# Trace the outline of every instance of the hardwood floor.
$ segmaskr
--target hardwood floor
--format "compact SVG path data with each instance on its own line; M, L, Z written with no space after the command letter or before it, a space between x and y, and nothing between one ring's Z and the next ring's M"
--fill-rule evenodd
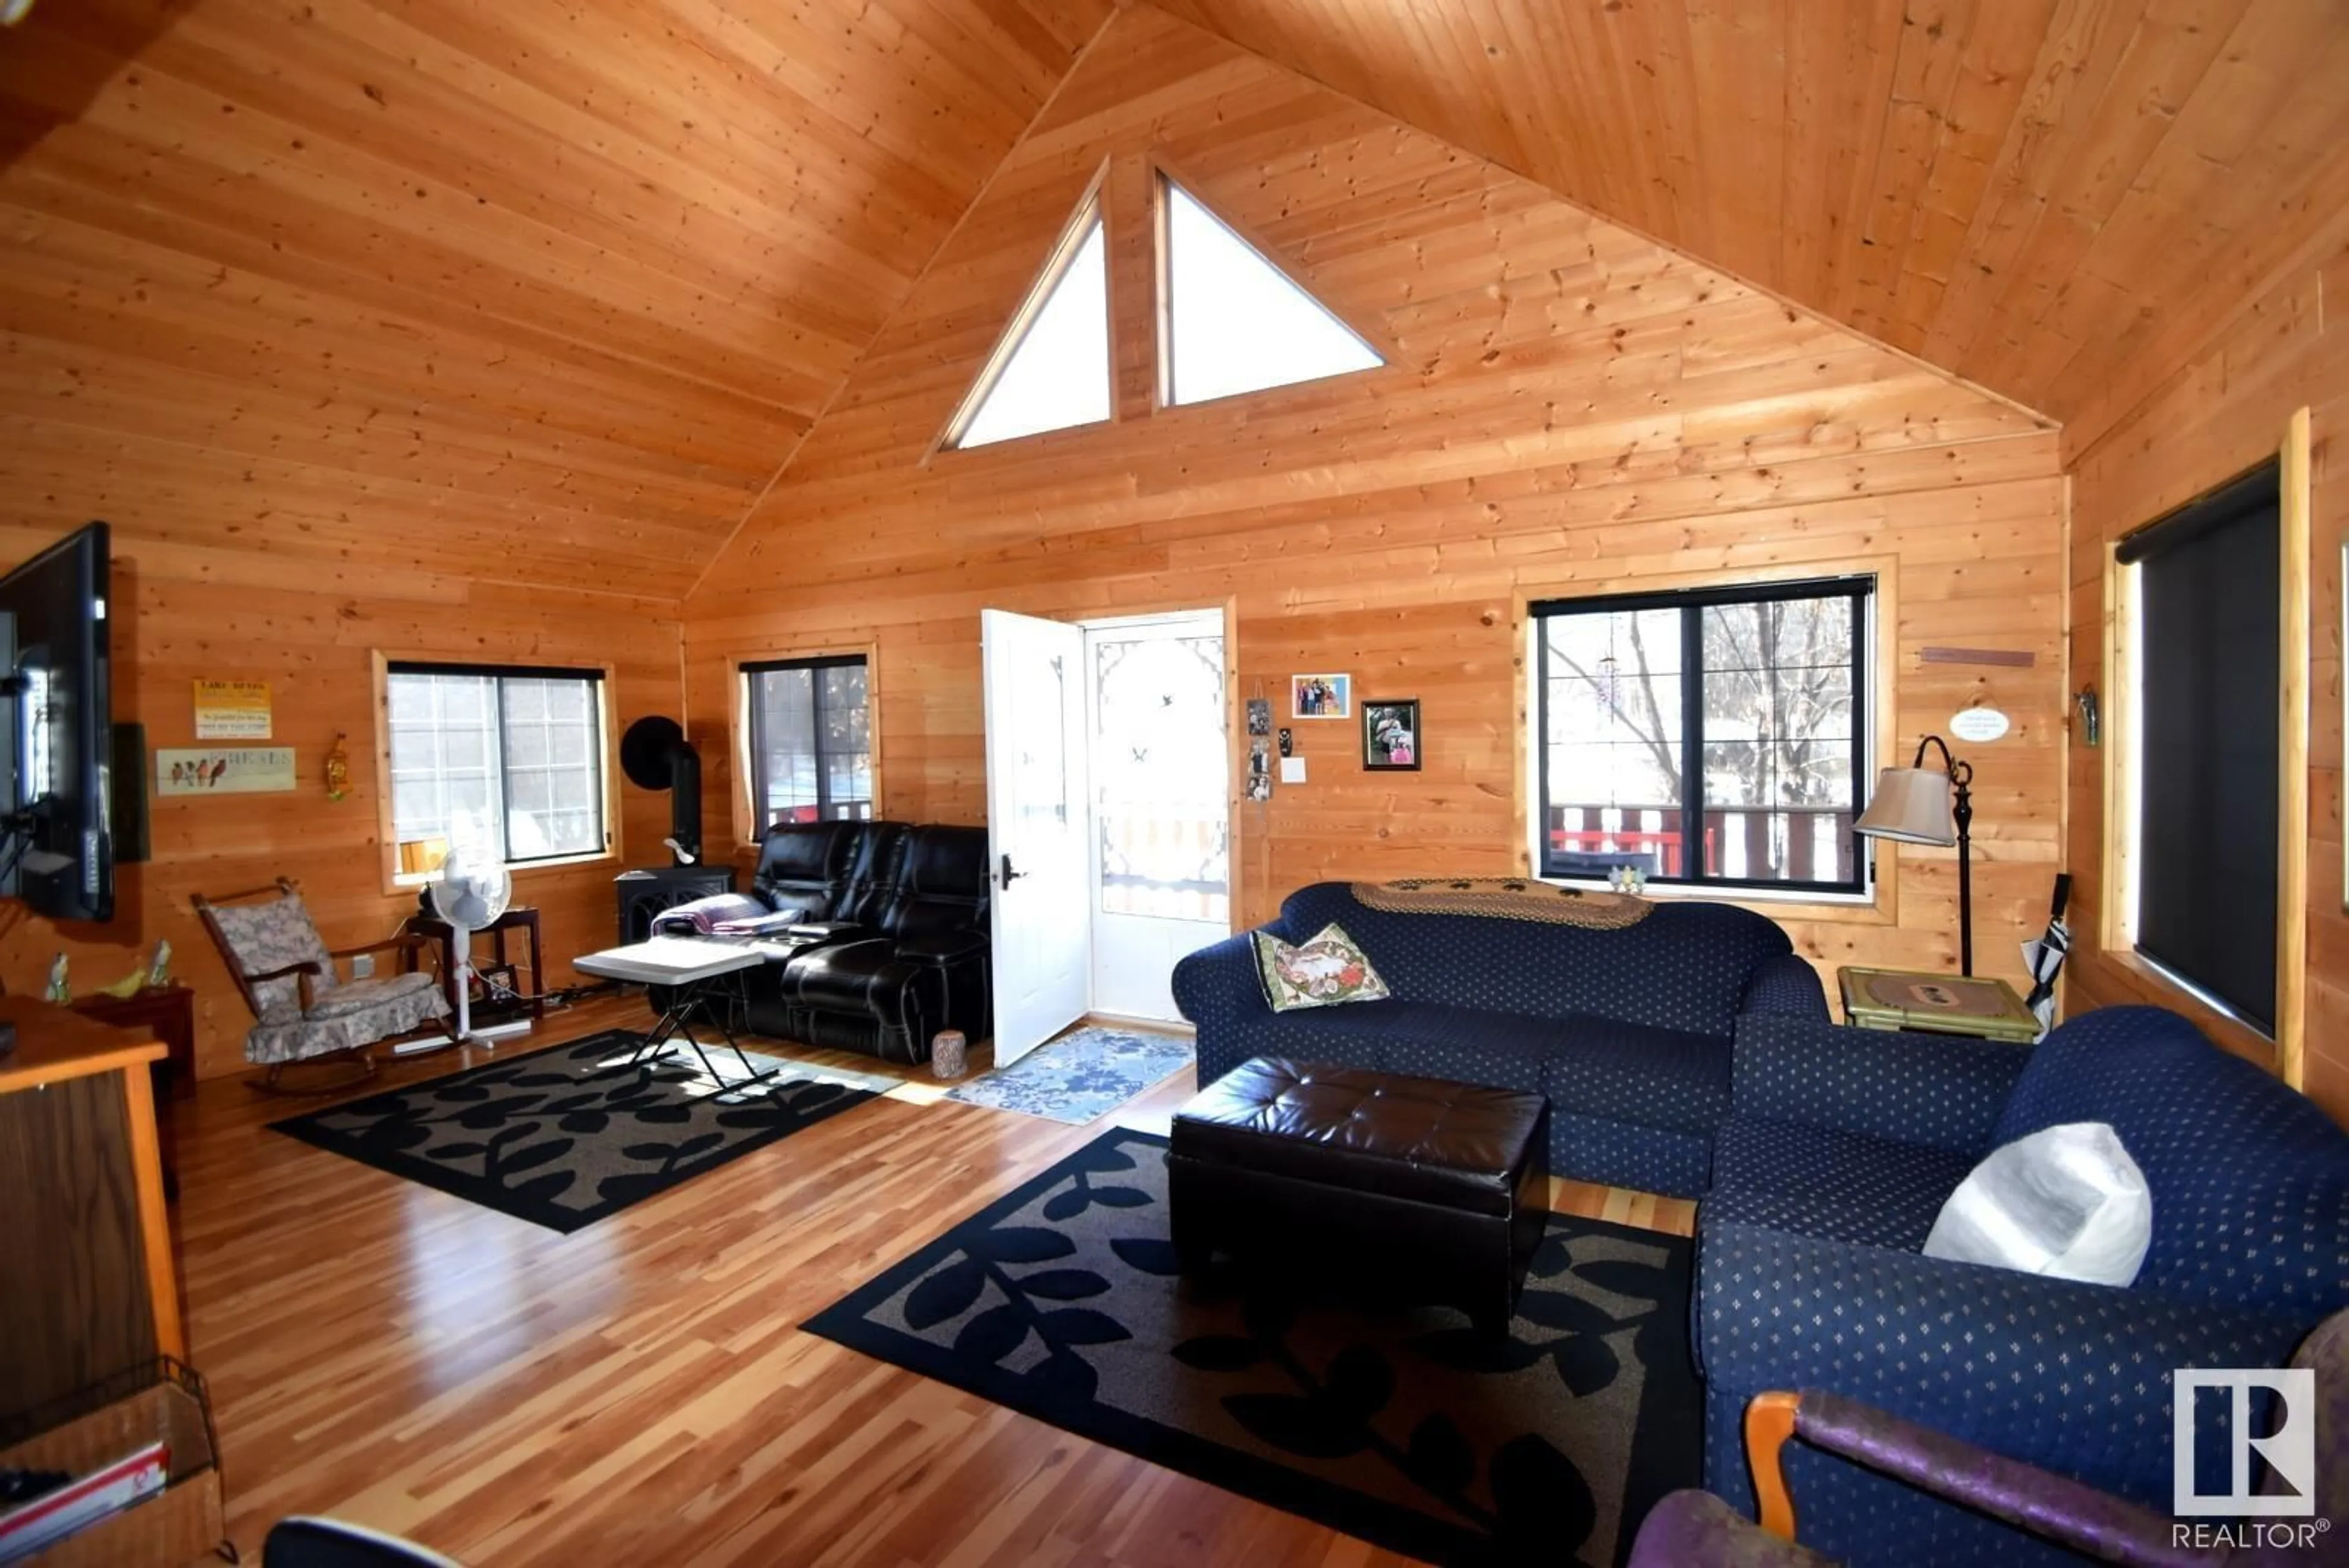
M409 1536L473 1564L1028 1564L1379 1563L1402 1560L1309 1522L1157 1468L798 1331L795 1324L903 1253L1100 1132L944 1101L909 1068L907 1087L565 1237L266 1132L265 1123L326 1102L262 1097L233 1079L210 1081L176 1118L182 1198L173 1211L195 1361L215 1395L233 1537L249 1553L280 1516L324 1512ZM1692 1204L1559 1182L1555 1207L1687 1234ZM602 998L550 1018L530 1043L506 1042L500 1056L648 1019L640 1002ZM1114 1121L1159 1131L1192 1087L1187 1073L1128 1106ZM445 1074L467 1064L449 1053L390 1064L375 1086ZM872 1070L870 1059L791 1047L794 1054Z

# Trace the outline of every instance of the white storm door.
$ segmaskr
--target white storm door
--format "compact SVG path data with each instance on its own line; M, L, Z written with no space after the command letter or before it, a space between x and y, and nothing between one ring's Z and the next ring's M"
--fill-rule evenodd
M1230 934L1229 829L1232 802L1223 612L1213 610L1091 623L1086 627L1091 683L1089 776L1093 814L1092 908L1093 972L1090 1012L1106 1018L1180 1024L1170 980L1179 960Z
M994 610L981 611L984 715L990 859L994 881L992 927L995 1063L1005 1065L1061 1032L1089 1011L1091 968L1090 875L1083 693L1084 633L1078 626Z

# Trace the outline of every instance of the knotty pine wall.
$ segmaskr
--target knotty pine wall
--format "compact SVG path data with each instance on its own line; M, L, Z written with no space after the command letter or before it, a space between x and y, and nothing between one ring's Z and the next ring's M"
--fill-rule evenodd
M2349 914L2344 914L2343 548L2349 536L2349 475L2344 475L2342 441L2349 435L2349 327L2341 302L2349 299L2349 213L2344 213L2272 286L2226 319L2186 369L2148 389L2127 416L2074 455L2071 644L2074 686L2092 683L2106 694L2105 565L2113 541L2209 487L2274 455L2294 410L2307 406L2312 417L2311 641L2305 1090L2337 1118L2349 1123ZM2270 1065L2272 1047L2121 956L2104 951L2106 823L2103 771L2098 753L2076 747L2070 778L2070 857L2080 902L2069 974L2072 1007L2144 1001L2186 1012L2216 1038Z
M197 990L199 1075L238 1073L249 1015L188 902L191 892L222 895L291 876L301 883L330 948L389 935L416 904L413 890L387 891L381 869L371 652L376 649L464 659L615 665L611 700L616 722L678 708L679 632L672 602L477 583L380 561L338 566L250 549L178 545L158 536L171 523L171 493L119 473L108 498L115 526L117 717L145 722L150 748L193 745L192 680L261 679L273 686L274 744L295 747L301 784L294 793L150 800L152 860L120 870L117 919L103 927L50 924L12 900L0 903L0 979L11 992L38 991L53 953L67 951L78 995L127 974L160 936L172 942L176 972ZM517 872L515 902L538 906L553 983L573 983L569 957L611 945L614 874L645 853L663 863L667 800L614 780L621 794L620 855L612 861ZM15 564L68 531L61 521L0 526L0 563ZM337 730L347 731L354 790L340 803L326 798L322 763Z
M1279 699L1291 671L1348 670L1361 697L1418 696L1424 703L1423 771L1373 776L1355 764L1355 723L1294 723L1311 778L1243 816L1240 918L1263 919L1288 889L1318 878L1521 868L1519 653L1526 598L1648 584L1869 569L1883 573L1891 677L1885 754L1980 698L2015 720L2009 738L1978 749L1977 945L1984 971L2018 975L2017 944L2040 927L2061 849L2064 493L2056 436L2034 417L1585 213L1526 182L1145 6L1119 15L997 175L685 610L690 722L705 750L710 823L732 821L734 659L866 646L875 649L881 811L906 820L983 820L978 611L988 606L1064 618L1232 604L1240 691ZM1161 161L1389 351L1380 371L1180 410L1153 410L1151 160ZM1106 167L1118 421L969 452L928 452L1086 186ZM1774 909L1814 961L1955 967L1954 856L1906 849L1876 909ZM2029 652L2031 670L1921 664L1930 643Z

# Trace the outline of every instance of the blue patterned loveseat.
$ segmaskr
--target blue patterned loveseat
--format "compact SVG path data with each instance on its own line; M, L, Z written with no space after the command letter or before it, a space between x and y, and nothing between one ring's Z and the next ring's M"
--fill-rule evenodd
M2349 1135L2266 1072L2216 1047L2175 1013L2135 1006L2093 1012L2064 1024L2035 1048L1768 1018L1745 1020L1735 1054L1733 1113L1719 1130L1713 1190L1699 1210L1696 1345L1706 1384L1706 1487L1750 1514L1754 1504L1738 1429L1751 1397L1767 1389L1820 1389L1848 1397L2168 1512L2172 1480L2169 1376L2173 1368L2281 1366L2323 1318L2349 1303ZM2050 1125L2107 1121L2143 1170L2153 1198L2152 1245L2131 1288L2080 1284L1921 1256L1940 1204L1984 1153ZM2071 1560L2035 1540L1827 1455L1794 1445L1787 1464L1804 1542L1854 1564L2020 1564ZM2212 1448L2201 1473L2225 1475L2223 1454Z
M1191 954L1176 967L1173 988L1183 1014L1195 1024L1202 1086L1255 1055L1277 1055L1545 1093L1552 1105L1550 1168L1557 1175L1686 1197L1701 1196L1710 1182L1714 1127L1730 1110L1732 1044L1742 1015L1764 1012L1824 1023L1828 1018L1820 981L1775 923L1727 904L1669 899L1635 925L1611 931L1480 915L1401 913L1367 908L1341 883L1317 883L1293 893L1267 931L1299 942L1334 920L1358 941L1392 992L1391 1000L1274 1013L1266 1003L1245 933Z

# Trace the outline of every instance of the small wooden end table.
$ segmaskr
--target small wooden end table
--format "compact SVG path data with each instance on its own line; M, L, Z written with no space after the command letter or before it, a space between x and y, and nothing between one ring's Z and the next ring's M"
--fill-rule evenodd
M191 1096L196 1091L193 989L180 983L144 987L124 998L94 992L74 999L72 1010L110 1026L151 1033L168 1050L165 1059L152 1064L158 1102Z
M1889 1032L1907 1031L1968 1036L2030 1044L2039 1038L2039 1022L2010 984L1993 977L1965 977L1926 971L1905 971L1847 966L1837 971L1847 1022L1856 1027Z

